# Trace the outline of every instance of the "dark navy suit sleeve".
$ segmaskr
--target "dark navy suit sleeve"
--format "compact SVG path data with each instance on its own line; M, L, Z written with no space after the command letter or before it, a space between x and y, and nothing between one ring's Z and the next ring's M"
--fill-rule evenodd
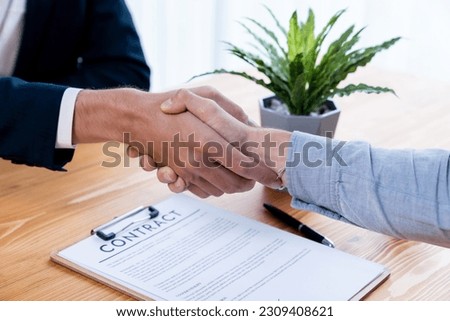
M73 150L55 149L59 112L61 100L66 87L41 83L28 83L15 77L1 77L0 82L0 157L21 164L43 167L53 170L63 170L63 166L72 159Z
M87 26L80 41L80 55L76 71L72 72L58 81L72 86L97 88L127 86L148 90L150 86L150 70L146 63L140 41L127 6L123 0L92 0L87 2L87 7L84 26ZM59 6L67 6L67 1L58 1ZM74 14L66 10L68 15Z
M60 103L66 87L91 88L136 87L148 91L150 84L150 70L145 60L138 35L124 0L27 0L27 7L21 45L17 59L13 77L0 78L0 157L18 163L43 167L54 170L63 170L63 166L72 159L74 151L69 149L55 149Z
M91 88L135 87L146 90L150 88L150 69L145 60L139 37L133 23L131 15L124 0L67 0L63 1L49 0L28 0L25 19L24 32L14 75L27 81L35 81L62 84L74 87Z

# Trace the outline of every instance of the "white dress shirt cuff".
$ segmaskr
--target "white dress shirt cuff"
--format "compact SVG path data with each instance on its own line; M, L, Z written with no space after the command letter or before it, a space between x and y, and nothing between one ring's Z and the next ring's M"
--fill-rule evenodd
M74 112L75 104L77 96L81 89L73 88L67 88L64 93L61 101L59 117L57 131L57 137L55 147L59 149L72 149L76 147L72 143L72 133Z

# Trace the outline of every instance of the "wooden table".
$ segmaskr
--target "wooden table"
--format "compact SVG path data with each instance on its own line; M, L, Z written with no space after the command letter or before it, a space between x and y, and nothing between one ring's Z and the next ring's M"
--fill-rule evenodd
M127 296L51 262L49 256L51 252L66 246L87 236L91 228L107 221L114 216L132 209L139 205L155 203L171 195L167 187L156 181L155 174L142 171L134 160L128 167L104 168L100 164L109 159L102 154L102 145L78 146L73 162L67 166L68 172L62 173L52 172L44 169L13 165L6 161L0 161L0 300L131 300ZM240 194L226 195L220 198L210 198L205 201L232 211L295 232L281 223L272 219L261 206L263 202L270 202L297 217L333 240L340 250L384 264L391 270L391 276L381 287L367 297L368 300L450 300L450 249L414 242L403 241L331 220L318 214L294 210L290 206L289 194L271 190L258 185L251 191ZM351 97L335 100L342 110L336 138L366 140L378 146L389 147L438 147L450 149L450 85L374 70L366 69L351 77L353 81L388 86L396 90L398 97L391 95L370 95L358 94ZM266 90L247 81L234 76L220 76L202 80L218 88L245 108L255 120L259 120L256 98L269 94Z

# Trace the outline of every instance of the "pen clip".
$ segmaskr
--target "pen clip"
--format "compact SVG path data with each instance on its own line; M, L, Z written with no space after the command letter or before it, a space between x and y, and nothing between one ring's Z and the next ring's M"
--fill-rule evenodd
M115 218L109 222L91 230L91 235L95 235L102 239L102 240L107 241L114 239L119 233L125 230L136 223L146 220L155 218L159 215L159 211L151 205L147 207L140 207L121 216ZM148 211L147 217L141 219L135 220L131 222L125 226L114 232L104 232L104 230L125 220L129 218L138 215L144 211Z

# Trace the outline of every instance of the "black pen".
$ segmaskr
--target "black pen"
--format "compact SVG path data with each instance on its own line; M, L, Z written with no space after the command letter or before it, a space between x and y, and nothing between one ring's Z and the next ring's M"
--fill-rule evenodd
M272 205L264 203L264 207L271 213L282 221L295 228L299 231L303 233L307 238L311 240L333 248L335 247L333 242L325 237L321 235L309 227L293 217L281 210L277 208Z

